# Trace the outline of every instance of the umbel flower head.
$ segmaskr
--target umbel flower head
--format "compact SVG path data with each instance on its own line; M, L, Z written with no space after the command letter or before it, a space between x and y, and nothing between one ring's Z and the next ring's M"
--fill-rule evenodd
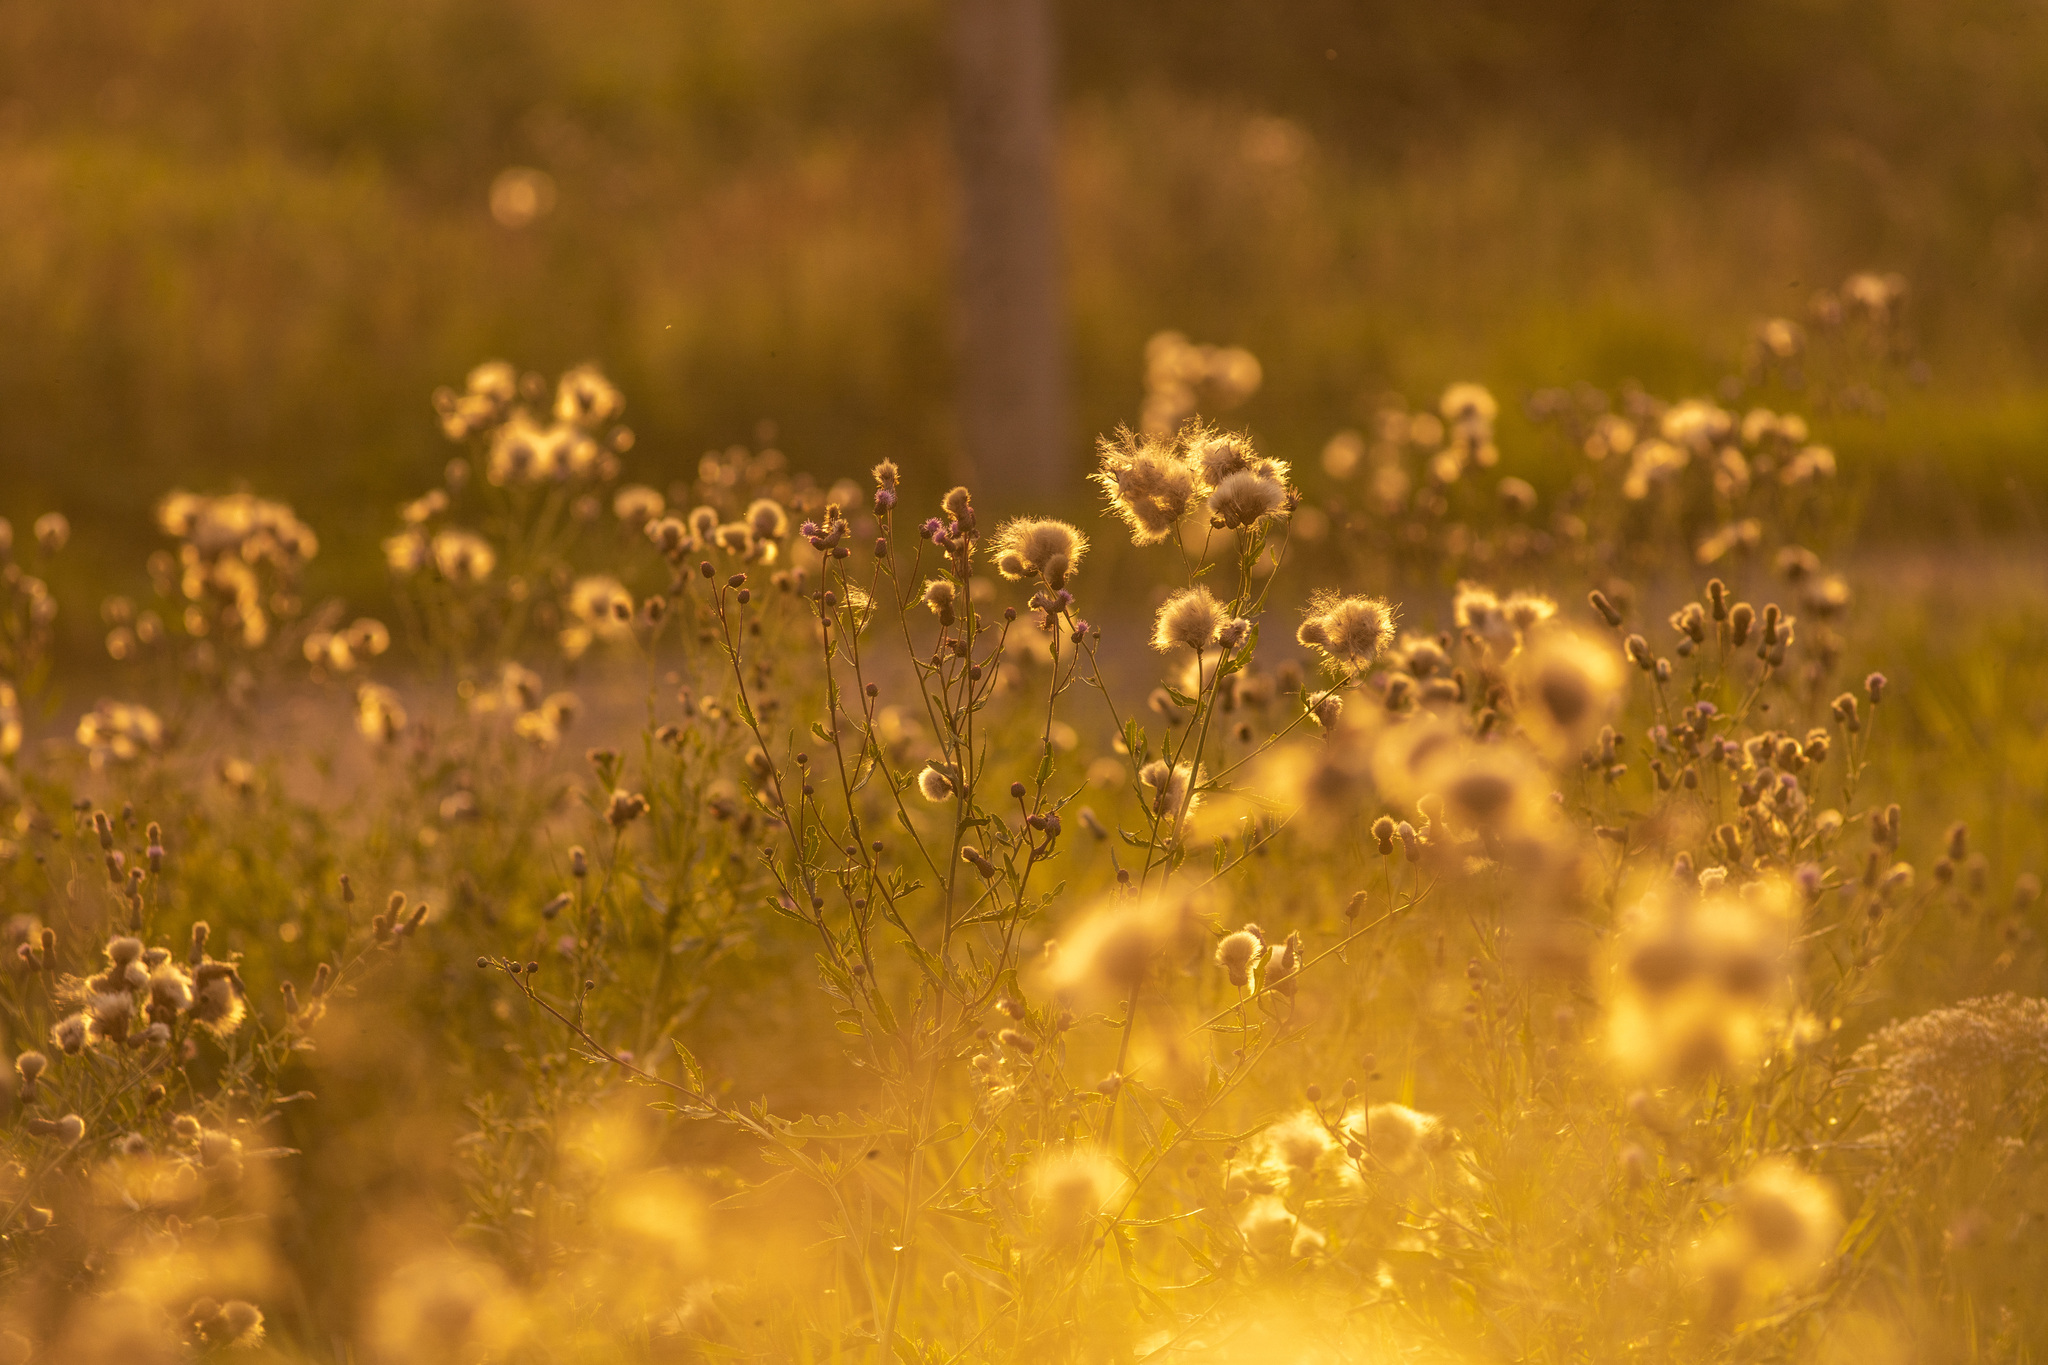
M1383 599L1360 595L1346 597L1325 589L1312 597L1297 637L1299 642L1320 652L1329 664L1357 669L1368 664L1390 644L1394 635L1394 609Z
M1088 548L1087 537L1071 524L1057 520L1020 518L1007 523L997 534L991 553L1003 577L1015 580L1041 575L1050 587L1058 590L1078 567Z

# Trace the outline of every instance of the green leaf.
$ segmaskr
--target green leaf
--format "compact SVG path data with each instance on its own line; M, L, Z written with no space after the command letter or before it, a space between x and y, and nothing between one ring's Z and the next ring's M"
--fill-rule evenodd
M723 1209L743 1207L754 1197L777 1188L795 1176L797 1172L792 1168L759 1182L745 1185L733 1193L712 1203L710 1207L714 1209Z
M671 1039L672 1046L677 1054L693 1088L700 1093L706 1092L705 1073L700 1062L680 1039Z

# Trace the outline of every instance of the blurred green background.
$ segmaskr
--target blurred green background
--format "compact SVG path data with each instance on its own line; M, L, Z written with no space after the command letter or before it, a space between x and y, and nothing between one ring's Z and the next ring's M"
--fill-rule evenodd
M427 394L493 354L548 371L595 358L624 386L641 440L630 472L665 479L710 447L769 438L821 474L853 473L884 454L926 469L954 458L947 273L951 208L942 5L930 0L185 0L0 0L0 514L65 509L88 556L140 561L149 502L171 484L220 489L238 480L298 503L339 559L366 565L397 501L433 481L446 457ZM1901 385L1886 418L1819 428L1873 484L1872 525L1925 538L2036 531L2048 409L2048 9L2018 0L1447 0L1425 5L1377 0L1063 0L1061 178L1076 446L1137 411L1142 341L1163 326L1258 353L1268 380L1239 418L1303 462L1390 387L1427 400L1450 378L1481 378L1510 401L1542 384L1638 380L1659 393L1706 391L1737 367L1752 327L1862 268L1906 274L1925 383ZM551 178L552 208L515 227L493 216L492 184L510 166Z

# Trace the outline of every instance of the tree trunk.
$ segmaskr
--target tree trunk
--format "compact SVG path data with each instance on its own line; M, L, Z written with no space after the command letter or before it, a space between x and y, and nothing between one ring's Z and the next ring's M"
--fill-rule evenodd
M959 384L957 402L967 461L978 492L1001 511L1072 497L1072 452L1069 447L1056 188L1057 108L1052 0L950 0L953 136L959 184L955 297Z

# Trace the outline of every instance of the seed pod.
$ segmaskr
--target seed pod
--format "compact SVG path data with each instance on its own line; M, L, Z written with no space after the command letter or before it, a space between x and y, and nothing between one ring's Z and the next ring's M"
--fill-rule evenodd
M1747 643L1755 617L1755 609L1747 602L1737 602L1729 612L1729 622L1731 643L1738 648Z

